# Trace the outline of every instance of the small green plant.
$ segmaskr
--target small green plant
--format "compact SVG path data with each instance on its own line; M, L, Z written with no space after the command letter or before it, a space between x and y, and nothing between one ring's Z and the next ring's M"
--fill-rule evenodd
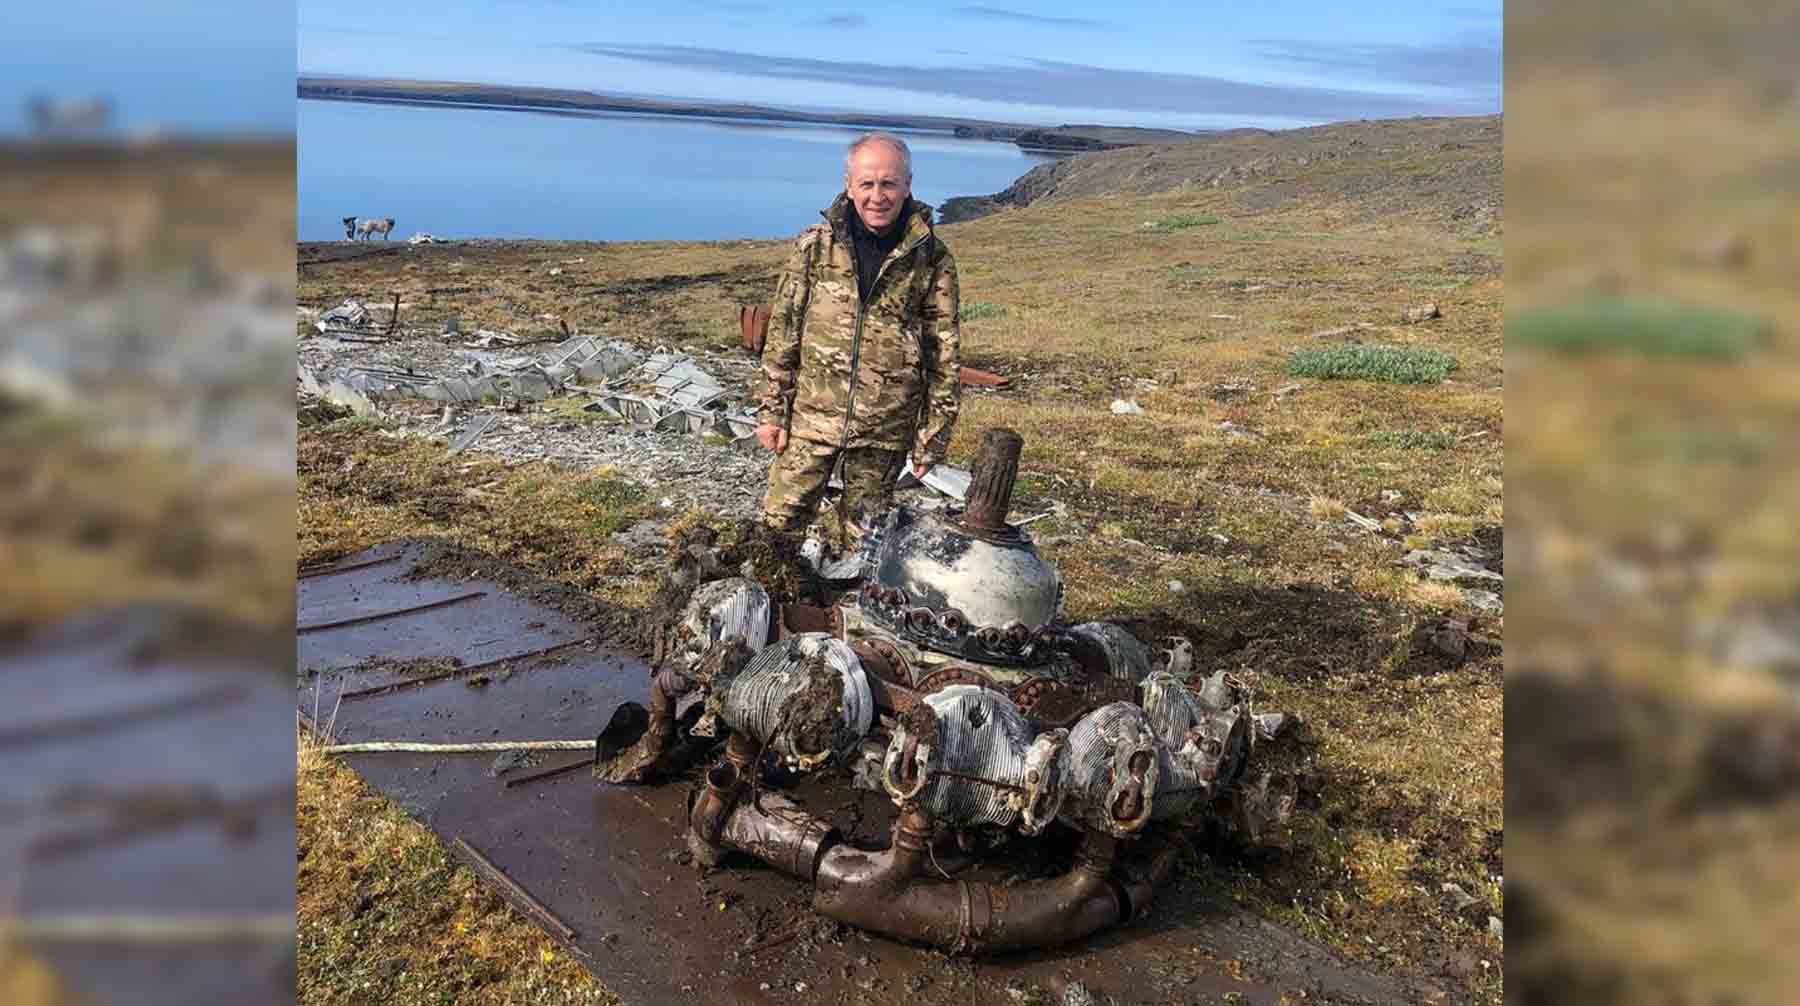
M1566 352L1625 350L1650 354L1732 359L1755 347L1766 326L1762 320L1742 313L1645 298L1604 298L1568 305L1519 311L1506 319L1505 337L1509 345L1525 345Z
M960 306L958 314L958 321L965 322L1005 316L1007 309L1004 305L986 302L970 302Z
M1187 214L1169 217L1152 223L1144 229L1158 233L1176 231L1195 227L1215 225L1220 223L1220 219L1214 216L1206 215Z
M1291 376L1331 379L1368 380L1407 384L1435 383L1444 379L1458 364L1454 356L1440 351L1398 347L1373 347L1358 345L1342 345L1323 349L1302 350L1293 354L1286 369Z
M610 478L594 478L579 484L577 494L582 501L603 508L626 507L640 502L646 498L646 491L634 483L620 479Z
M1450 433L1444 431L1400 430L1383 430L1372 433L1367 437L1370 446L1395 448L1411 450L1445 450L1453 446L1454 439Z

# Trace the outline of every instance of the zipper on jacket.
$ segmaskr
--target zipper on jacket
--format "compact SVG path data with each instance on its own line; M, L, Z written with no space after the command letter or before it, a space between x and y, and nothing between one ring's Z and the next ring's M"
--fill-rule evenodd
M866 306L859 292L857 311L854 322L851 365L844 423L840 439L839 464L842 464L842 455L847 446L854 417L854 408L860 359L860 347ZM896 254L889 257L882 263L870 288L870 300L874 299L888 266L909 254L925 240L921 238L909 243ZM927 237L932 236L928 225ZM855 207L851 206L848 211L855 212ZM854 244L852 254L854 265Z

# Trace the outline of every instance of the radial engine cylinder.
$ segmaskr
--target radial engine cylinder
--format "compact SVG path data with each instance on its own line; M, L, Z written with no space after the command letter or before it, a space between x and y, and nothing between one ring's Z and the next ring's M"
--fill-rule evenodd
M764 647L736 676L714 682L713 699L718 717L732 729L777 753L792 768L807 772L857 743L870 729L874 716L874 699L860 661L848 644L825 633L802 633Z
M1060 812L1068 731L1055 730L1034 736L1033 728L1007 696L977 685L953 685L931 694L901 717L883 761L883 786L898 804L916 800L936 821L961 826L985 824L1019 828L1024 834L1037 835Z

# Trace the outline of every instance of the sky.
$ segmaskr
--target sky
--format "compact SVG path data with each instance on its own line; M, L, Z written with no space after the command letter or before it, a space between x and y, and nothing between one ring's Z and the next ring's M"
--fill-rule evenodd
M1094 123L1191 129L1295 127L1349 119L1498 113L1501 109L1502 2L1394 0L1352 11L1331 0L1267 0L1254 4L1158 3L894 4L879 8L832 3L763 3L756 0L670 0L649 5L569 0L297 0L296 64L300 73L512 84L810 108L958 116L1035 124Z
M294 128L295 6L291 0L164 0L155 4L119 0L9 0L0 19L0 137L24 129L26 102L35 96L75 100L99 97L113 105L112 126L121 131L156 130L221 134L291 134Z

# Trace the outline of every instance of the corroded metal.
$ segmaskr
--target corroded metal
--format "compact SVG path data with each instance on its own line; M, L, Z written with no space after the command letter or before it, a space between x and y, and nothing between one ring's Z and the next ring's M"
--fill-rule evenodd
M712 682L732 746L709 774L690 814L690 844L703 865L716 865L725 850L744 852L815 886L814 910L850 925L963 953L1047 946L1082 937L1139 915L1174 862L1165 845L1126 858L1120 850L1179 823L1223 794L1236 794L1258 732L1245 695L1218 673L1190 692L1191 656L1162 665L1127 627L1103 621L1070 626L1061 621L1062 580L1021 528L1007 522L1023 440L1010 429L987 433L975 458L965 509L937 513L896 505L865 537L862 556L870 575L853 594L829 609L792 605L777 613L787 649L805 638L838 649L857 665L857 689L824 688L786 653L764 653L737 680ZM852 785L888 796L899 815L887 850L854 847L824 819L773 793L753 799L767 751L805 772L834 757L848 759ZM936 864L934 843L985 834L1041 835L1055 825L1081 834L1074 866L1058 878L999 884L957 878ZM790 709L850 714L865 698L881 714L827 743L793 741ZM1286 808L1279 791L1273 797L1223 804L1252 825L1260 807Z
M985 433L971 468L971 484L966 497L966 508L960 521L964 528L980 534L1017 534L1006 522L1016 477L1023 440L1017 432L1009 429L993 429Z

